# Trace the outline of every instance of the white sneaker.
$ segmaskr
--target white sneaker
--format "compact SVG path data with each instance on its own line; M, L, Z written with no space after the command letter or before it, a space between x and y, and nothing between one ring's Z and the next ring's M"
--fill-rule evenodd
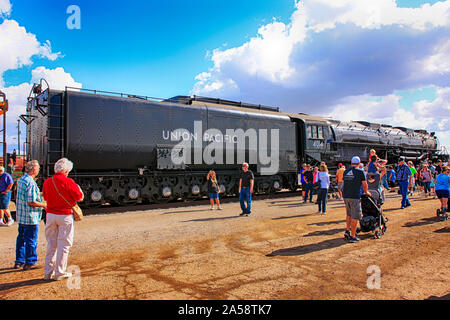
M0 220L0 227L6 226L8 225L4 223L3 220Z
M13 225L14 224L14 220L11 218L12 219L8 220L7 225L8 227Z
M214 210L214 207L210 207L210 210Z
M222 206L221 208L220 206L216 209L221 210L222 210Z
M72 277L72 274L67 272L63 274L58 276L55 276L55 280L58 281L70 278Z

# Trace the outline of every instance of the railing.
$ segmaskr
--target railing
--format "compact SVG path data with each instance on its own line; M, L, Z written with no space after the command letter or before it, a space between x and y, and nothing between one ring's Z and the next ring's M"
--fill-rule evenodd
M159 102L190 104L192 101L207 102L215 104L226 105L245 108L278 112L279 112L279 108L275 107L239 102L215 98L203 97L194 95L193 97L187 96L181 96L173 97L168 99L145 96L138 95L118 92L106 91L91 89L71 87L66 86L66 90L89 93L103 95L115 96L123 98L129 98L140 99L148 101Z
M66 86L66 91L69 90L71 91L84 92L101 95L118 96L122 97L123 98L133 98L151 101L161 102L167 100L165 99L160 98L145 96L116 92L98 90L82 88L70 87Z

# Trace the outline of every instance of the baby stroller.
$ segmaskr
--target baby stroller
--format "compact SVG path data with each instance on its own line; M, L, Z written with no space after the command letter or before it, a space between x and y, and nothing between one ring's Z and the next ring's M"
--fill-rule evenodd
M374 233L375 238L379 238L386 232L387 228L386 223L389 220L382 214L382 205L384 202L384 197L383 190L380 190L380 174L368 174L368 179L369 191L371 194L371 196L365 195L361 195L361 205L362 209L363 217L360 222L360 232L366 233L370 232Z
M328 198L331 199L339 199L339 193L337 184L333 181L332 181L329 186L328 193Z

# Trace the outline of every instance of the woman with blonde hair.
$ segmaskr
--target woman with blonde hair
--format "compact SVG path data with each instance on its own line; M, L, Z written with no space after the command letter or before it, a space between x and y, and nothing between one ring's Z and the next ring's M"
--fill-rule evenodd
M318 179L320 183L320 188L318 191L318 212L324 214L326 214L326 206L328 194L328 191L330 183L330 177L328 173L328 169L326 164L321 164L320 166L320 170L317 175Z
M210 170L207 176L208 190L209 197L211 206L210 209L211 210L215 209L214 208L214 201L216 202L217 208L218 210L222 210L219 200L219 195L220 191L217 179L216 174L213 170Z

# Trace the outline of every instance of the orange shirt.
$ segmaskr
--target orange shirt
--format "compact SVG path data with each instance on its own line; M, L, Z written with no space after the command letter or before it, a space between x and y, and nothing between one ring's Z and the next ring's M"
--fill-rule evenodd
M345 169L343 168L341 168L337 170L336 175L336 180L338 183L343 181L343 176Z

